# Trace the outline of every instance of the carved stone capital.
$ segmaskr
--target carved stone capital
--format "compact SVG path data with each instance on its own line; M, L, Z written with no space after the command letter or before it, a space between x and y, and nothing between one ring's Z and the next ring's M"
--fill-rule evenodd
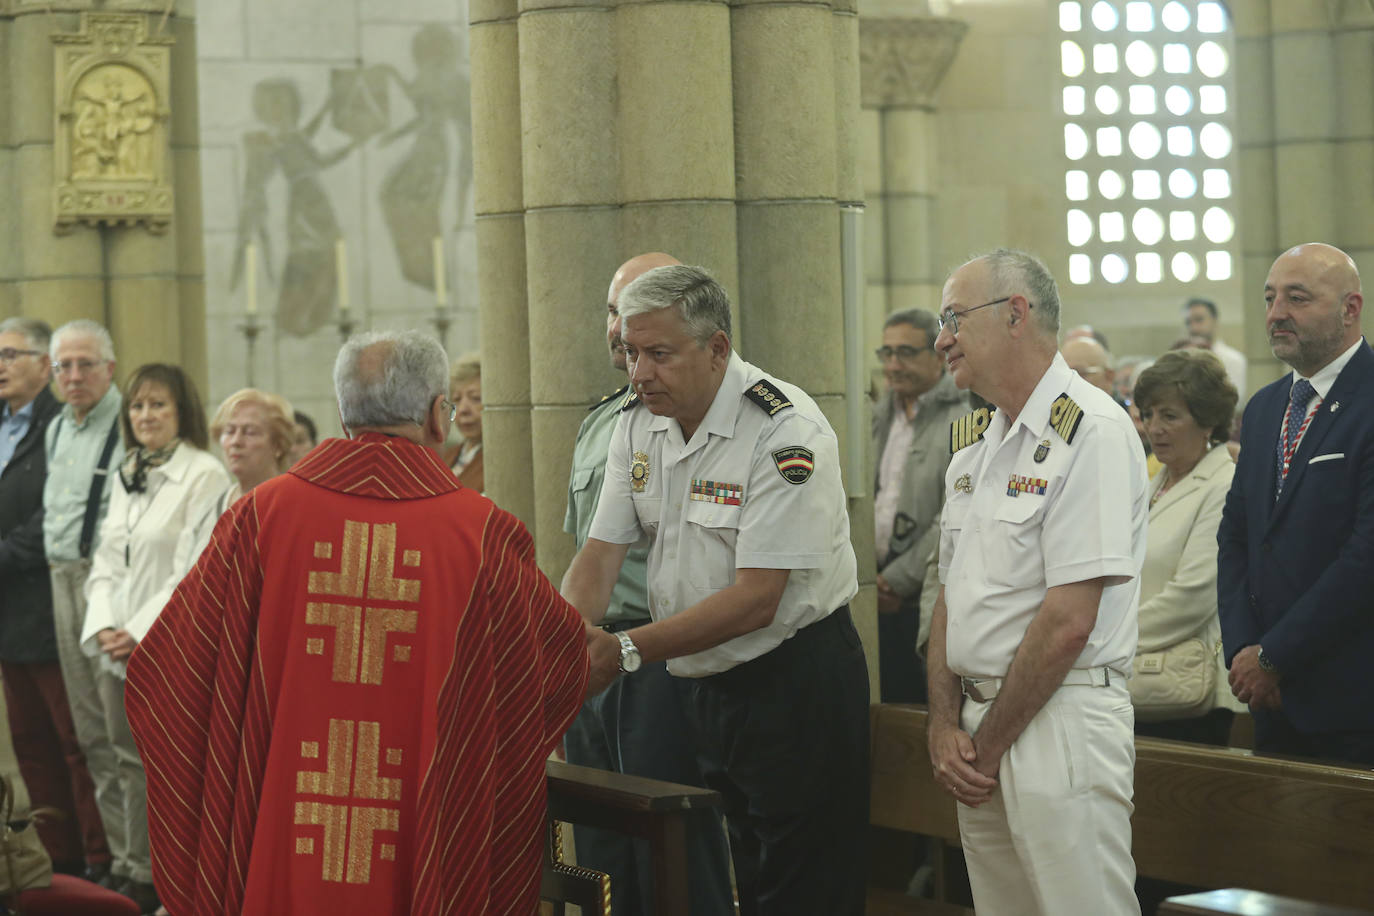
M861 104L865 108L929 108L933 95L942 81L968 28L966 22L947 18L906 18L860 19Z
M83 13L79 33L53 33L55 77L54 220L60 232L79 222L94 224L145 224L154 232L164 231L174 212L169 153L170 83L170 36L154 33L145 14Z

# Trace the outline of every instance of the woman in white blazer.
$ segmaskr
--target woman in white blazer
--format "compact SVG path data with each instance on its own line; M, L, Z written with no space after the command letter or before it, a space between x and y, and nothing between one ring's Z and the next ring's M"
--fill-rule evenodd
M221 463L206 451L208 436L201 401L192 382L179 367L152 363L136 370L128 381L121 424L127 455L117 472L86 587L87 613L82 632L82 649L102 663L97 685L109 737L118 758L124 817L122 824L105 824L114 850L117 835L127 854L116 854L112 872L124 880L116 889L135 900L146 913L158 908L153 888L146 819L146 777L124 713L124 679L126 662L158 616L174 583L174 554L181 531L205 513L230 481Z
M1153 451L1164 466L1151 480L1147 552L1142 572L1139 614L1139 642L1131 690L1137 706L1136 734L1226 746L1235 707L1219 647L1221 638L1217 604L1217 531L1235 467L1225 444L1237 401L1237 392L1216 355L1198 348L1168 352L1140 375L1134 394ZM1157 697L1162 678L1173 677L1188 664L1188 648L1197 664L1185 682L1202 687L1197 705L1187 711L1148 705L1152 696Z

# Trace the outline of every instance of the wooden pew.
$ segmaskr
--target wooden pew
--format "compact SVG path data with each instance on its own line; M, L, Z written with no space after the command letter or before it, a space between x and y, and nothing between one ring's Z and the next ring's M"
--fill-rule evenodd
M1303 761L1255 756L1246 750L1215 748L1138 738L1133 848L1139 873L1153 878L1205 887L1242 887L1331 905L1361 907L1374 902L1374 772ZM926 742L926 710L916 706L881 705L872 707L872 825L938 837L957 845L959 837L954 802L934 784Z
M1231 888L1170 898L1162 903L1157 912L1160 916L1368 916L1370 911L1318 904L1247 890Z
M659 916L687 916L688 910L685 834L685 816L689 811L721 806L721 797L715 791L572 765L552 760L546 762L549 817L554 820L611 829L647 840L650 845L654 869L656 912Z

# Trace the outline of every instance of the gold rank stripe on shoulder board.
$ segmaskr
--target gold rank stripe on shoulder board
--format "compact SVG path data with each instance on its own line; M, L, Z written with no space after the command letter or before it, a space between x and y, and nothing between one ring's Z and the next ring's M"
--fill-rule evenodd
M958 419L951 424L951 454L956 453L962 449L979 442L990 423L992 414L996 408L982 407Z
M1083 415L1082 409L1067 393L1063 393L1053 402L1050 413L1050 424L1067 444L1072 442Z
M792 407L792 403L777 388L775 383L765 378L752 384L745 392L745 396L771 416L784 409Z

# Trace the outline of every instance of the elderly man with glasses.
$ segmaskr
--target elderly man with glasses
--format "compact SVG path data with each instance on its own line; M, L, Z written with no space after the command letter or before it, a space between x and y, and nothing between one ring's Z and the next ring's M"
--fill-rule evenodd
M928 653L930 706L929 748L936 779L955 799L976 909L981 913L1053 914L1060 913L1137 914L1130 829L1134 760L1133 711L1125 680L1136 648L1139 578L1146 546L1147 507L1144 457L1130 419L1106 393L1079 377L1056 351L1059 305L1055 282L1040 260L1021 252L1000 249L956 269L944 287L938 348L956 383L992 403L952 424L938 571L943 586L935 604Z
M54 601L45 551L43 494L49 459L43 443L60 406L48 387L51 377L48 353L50 329L43 321L16 317L0 324L0 514L0 661L14 747L34 807L54 806L63 816L39 822L39 832L57 870L98 879L108 868L110 856L92 784L69 706L54 628Z
M925 702L925 670L916 650L920 626L920 600L929 558L938 543L940 513L944 503L943 478L950 459L948 433L951 423L969 410L968 400L945 372L943 362L933 346L940 330L935 315L923 310L909 309L889 314L884 323L881 346L876 352L888 386L874 408L872 423L873 454L875 459L875 545L878 567L880 674L881 697L884 702Z

